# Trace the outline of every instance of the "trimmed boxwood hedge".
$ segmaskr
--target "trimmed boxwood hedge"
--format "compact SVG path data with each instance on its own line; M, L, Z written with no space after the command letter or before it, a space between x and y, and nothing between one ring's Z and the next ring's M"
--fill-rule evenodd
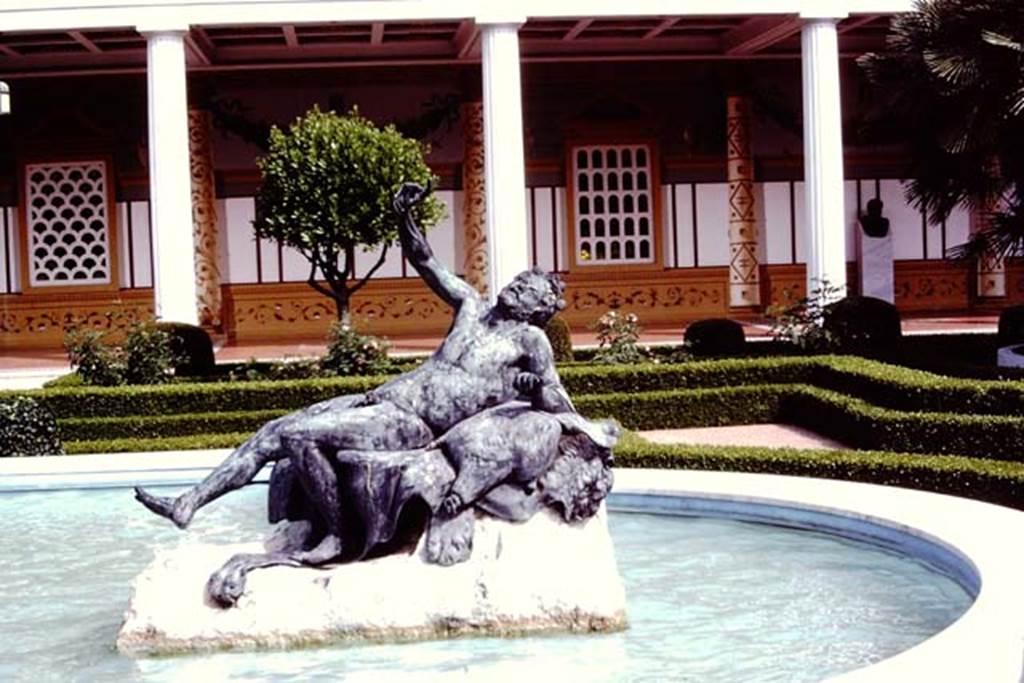
M1024 415L1024 382L955 379L851 356L813 356L799 357L712 360L677 364L651 364L620 366L569 365L559 371L570 395L647 392L652 391L776 384L806 384L847 394L880 406L899 410L1006 415ZM68 387L20 393L37 399L60 419L88 417L189 414L259 410L292 410L343 394L363 392L383 382L387 377L355 377L347 378L262 382L187 383L158 386L116 387Z
M615 451L615 466L765 473L847 480L911 488L977 499L1024 510L1024 464L960 456L923 455L878 451L779 449L727 446L691 446L650 444L634 438L625 440Z

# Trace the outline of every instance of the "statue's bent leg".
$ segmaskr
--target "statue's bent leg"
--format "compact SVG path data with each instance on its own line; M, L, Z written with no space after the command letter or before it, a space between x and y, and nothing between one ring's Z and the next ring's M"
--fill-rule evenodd
M363 399L362 394L331 399L267 423L252 437L233 452L201 482L176 498L156 496L136 486L135 498L153 512L171 520L181 529L187 526L198 509L225 494L249 483L268 462L289 456L281 447L280 434L297 423L318 420L322 415L344 411Z

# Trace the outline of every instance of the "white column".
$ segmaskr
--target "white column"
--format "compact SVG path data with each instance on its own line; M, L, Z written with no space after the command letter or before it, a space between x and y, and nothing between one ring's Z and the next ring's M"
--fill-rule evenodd
M197 324L197 297L194 272L194 243L193 238L185 60L183 37L187 29L183 27L169 30L145 30L140 26L139 31L147 37L148 132L150 199L150 220L153 239L155 315L160 320Z
M824 280L834 287L846 288L846 265L844 223L844 179L838 44L836 26L837 18L808 18L801 29L802 61L806 227L807 231L807 291L820 288Z
M522 22L503 21L481 25L486 211L486 233L488 260L488 294L492 302L501 288L517 274L529 267L524 146L518 27Z

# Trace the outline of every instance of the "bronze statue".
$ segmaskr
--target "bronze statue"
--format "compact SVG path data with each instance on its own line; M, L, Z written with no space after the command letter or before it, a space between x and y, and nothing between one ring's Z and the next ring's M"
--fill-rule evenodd
M438 349L421 366L369 392L327 400L268 423L197 485L173 500L136 489L136 498L152 511L185 528L199 507L250 482L266 463L275 462L270 491L270 522L288 520L294 523L272 553L236 556L209 579L210 596L223 605L233 604L244 589L245 573L254 568L273 565L316 565L380 555L408 545L426 528L429 560L447 565L469 557L475 509L518 522L544 506L559 508L568 520L591 516L612 485L609 465L618 430L610 423L590 422L577 414L556 373L550 345L541 328L564 304L560 279L535 269L521 273L499 293L496 303L490 307L473 288L439 263L409 212L430 191L408 182L398 191L393 205L400 218L400 239L405 257L438 295L455 310L452 326Z
M882 212L884 205L881 199L873 198L866 203L866 213L859 218L860 225L867 236L874 238L882 238L888 235L890 224L889 219L882 216Z

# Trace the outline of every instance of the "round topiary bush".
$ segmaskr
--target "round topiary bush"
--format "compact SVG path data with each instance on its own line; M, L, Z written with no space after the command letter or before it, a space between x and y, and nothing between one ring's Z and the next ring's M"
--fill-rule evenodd
M684 332L684 342L689 352L698 356L720 356L741 355L745 350L746 341L742 325L736 321L720 318L714 318L697 321L689 325Z
M570 362L574 360L574 356L570 329L566 321L559 316L552 318L544 328L544 332L548 339L551 345L554 358L556 362Z
M1024 305L1015 305L1002 310L999 317L997 338L1000 346L1005 346L1020 342L1024 342Z
M51 412L32 398L21 396L0 399L0 457L18 457L48 455L63 455L64 451L59 438L56 420Z
M170 336L171 350L175 357L174 367L176 375L197 376L204 376L213 374L215 369L215 358L212 341L208 333L200 327L184 323L170 322L158 322L156 327Z
M864 350L889 350L896 346L902 338L901 321L899 313L895 306L883 300L872 297L849 296L827 306L824 311L823 328L833 347L839 350L859 351Z

